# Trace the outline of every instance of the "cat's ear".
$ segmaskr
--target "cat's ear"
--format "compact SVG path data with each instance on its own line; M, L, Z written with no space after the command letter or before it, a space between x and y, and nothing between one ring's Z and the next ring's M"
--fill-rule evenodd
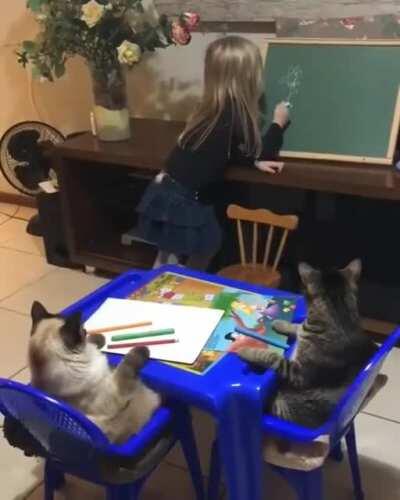
M81 326L82 317L80 311L67 317L64 324L60 330L60 334L63 340L65 345L68 349L73 350L82 343L85 337L85 333Z
M51 315L41 303L37 301L36 301L32 304L31 311L31 316L33 324L35 324L44 319L51 317Z
M299 274L303 283L306 287L310 286L318 275L319 273L318 271L308 264L303 262L299 264L298 268Z
M81 312L77 312L72 314L68 316L65 320L65 326L72 330L79 330L79 332L81 328L82 316Z
M345 268L340 271L344 275L348 282L352 283L357 284L360 278L362 270L362 263L360 259L356 259L352 261L345 267Z

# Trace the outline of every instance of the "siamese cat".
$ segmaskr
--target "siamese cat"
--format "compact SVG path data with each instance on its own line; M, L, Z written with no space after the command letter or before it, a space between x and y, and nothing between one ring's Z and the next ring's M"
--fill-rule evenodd
M59 399L63 400L81 411L92 421L99 426L112 442L121 443L141 429L161 403L160 396L144 384L139 377L139 372L149 358L149 350L145 347L137 347L131 350L113 371L108 364L106 356L100 351L105 342L104 335L87 335L81 324L81 314L75 314L67 318L51 314L39 302L35 302L31 309L32 323L31 337L29 344L29 362L33 386Z

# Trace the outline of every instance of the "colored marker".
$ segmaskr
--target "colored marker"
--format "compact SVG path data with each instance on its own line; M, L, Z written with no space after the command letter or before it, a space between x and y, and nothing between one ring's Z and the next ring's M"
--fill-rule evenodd
M169 328L167 329L163 329L155 330L144 332L138 332L126 334L115 335L111 337L111 341L118 341L131 340L158 336L171 335L175 333L175 329Z
M290 347L286 343L276 340L269 339L266 337L256 334L245 329L237 328L235 328L235 331L240 334L254 339L273 346L286 350Z
M110 332L114 331L140 327L148 326L152 325L152 321L143 321L141 322L133 323L122 325L118 325L101 328L91 330L87 330L88 335L89 334L98 334Z
M144 342L128 343L123 343L111 344L107 345L107 349L121 349L130 348L138 346L147 346L147 347L160 345L164 345L176 343L179 341L176 339L169 339L167 340L161 340Z

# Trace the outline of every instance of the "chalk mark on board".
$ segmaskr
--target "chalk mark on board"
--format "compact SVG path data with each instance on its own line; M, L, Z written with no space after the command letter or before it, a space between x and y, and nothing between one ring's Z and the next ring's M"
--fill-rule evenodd
M288 105L293 106L293 102L294 97L298 94L303 78L303 71L300 66L296 65L297 66L290 66L286 74L279 80L279 84L287 88L287 92L285 100Z

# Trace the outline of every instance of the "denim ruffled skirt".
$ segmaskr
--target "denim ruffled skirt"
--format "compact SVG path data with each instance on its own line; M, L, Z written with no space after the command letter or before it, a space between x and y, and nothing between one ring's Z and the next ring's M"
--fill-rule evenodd
M215 215L214 208L210 205L202 204L198 199L198 194L184 187L165 173L160 173L147 188L136 210L139 215L137 227L140 237L156 245L161 250L181 256L198 255L213 255L218 252L221 244L221 230Z

